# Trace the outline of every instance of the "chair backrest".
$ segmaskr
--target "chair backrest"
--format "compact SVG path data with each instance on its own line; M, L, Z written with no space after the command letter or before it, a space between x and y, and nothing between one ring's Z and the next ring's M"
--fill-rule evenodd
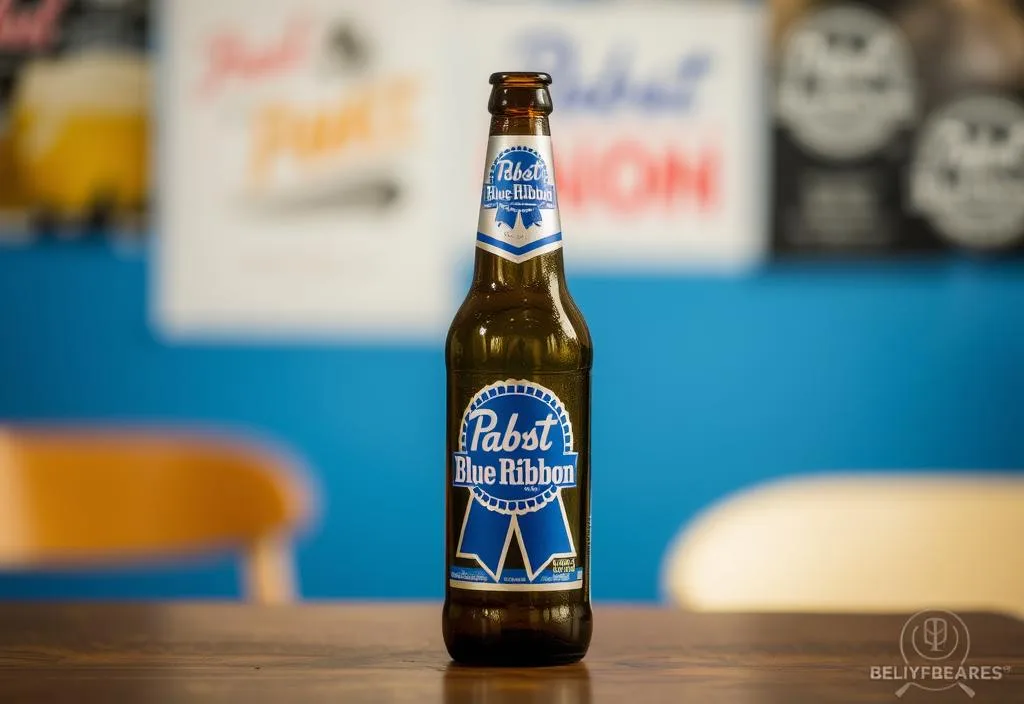
M704 611L789 611L912 612L928 608L995 610L1024 615L1024 552L1018 545L1024 533L1024 476L927 474L814 477L774 483L728 498L689 524L669 549L662 574L663 589L671 600L686 608Z
M0 429L0 568L87 568L155 558L173 558L191 553L225 550L239 550L245 559L245 597L259 602L282 602L294 599L295 589L290 550L290 535L308 515L307 493L293 464L277 453L247 443L210 437L167 434L55 429Z

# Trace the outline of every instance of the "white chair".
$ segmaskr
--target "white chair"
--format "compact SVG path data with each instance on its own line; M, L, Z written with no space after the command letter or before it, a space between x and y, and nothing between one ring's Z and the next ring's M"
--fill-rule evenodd
M930 608L1004 611L1024 616L1024 475L930 474L818 476L792 479L760 486L726 499L690 523L670 546L662 570L662 591L678 606L699 611L906 612Z

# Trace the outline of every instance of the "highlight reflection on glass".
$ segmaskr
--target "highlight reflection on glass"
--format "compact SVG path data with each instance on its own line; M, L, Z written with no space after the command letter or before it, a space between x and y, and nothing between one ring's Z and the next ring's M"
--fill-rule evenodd
M578 663L570 666L547 668L514 672L497 668L475 668L450 665L444 673L444 704L591 704L591 686L589 672L584 664Z

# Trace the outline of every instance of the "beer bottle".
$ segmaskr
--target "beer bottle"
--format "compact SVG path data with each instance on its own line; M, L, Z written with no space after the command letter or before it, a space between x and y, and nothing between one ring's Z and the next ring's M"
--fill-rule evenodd
M590 379L592 348L589 330L566 285L548 117L552 110L547 73L498 73L491 75L490 128L476 244L475 269L470 290L452 322L447 339L446 599L443 610L443 635L449 653L457 663L499 665L543 665L579 661L587 651L592 633L589 564L590 514Z

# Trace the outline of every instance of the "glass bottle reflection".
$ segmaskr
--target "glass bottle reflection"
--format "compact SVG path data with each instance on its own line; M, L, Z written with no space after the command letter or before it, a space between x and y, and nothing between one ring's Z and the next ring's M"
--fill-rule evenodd
M591 704L591 687L589 673L585 665L579 663L564 667L512 671L500 669L485 669L453 665L447 668L444 675L444 704Z

